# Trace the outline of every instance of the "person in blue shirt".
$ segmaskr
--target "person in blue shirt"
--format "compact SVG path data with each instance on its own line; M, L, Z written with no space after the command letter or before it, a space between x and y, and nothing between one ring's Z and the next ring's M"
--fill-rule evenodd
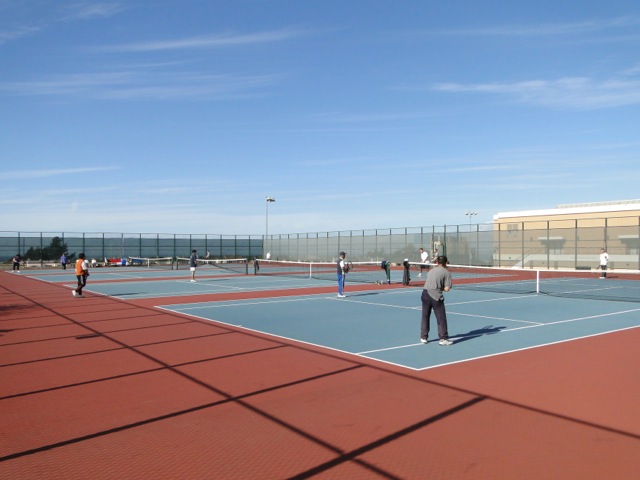
M348 269L345 260L346 256L346 252L340 252L339 259L336 264L337 268L338 297L343 298L347 296L344 294L345 276Z

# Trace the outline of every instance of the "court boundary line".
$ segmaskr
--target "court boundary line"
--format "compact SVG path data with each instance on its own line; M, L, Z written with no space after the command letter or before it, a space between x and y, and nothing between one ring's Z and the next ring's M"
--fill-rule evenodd
M423 347L422 343L409 344L359 352L353 352L336 348L299 339L285 336L215 319L210 319L189 313L183 310L174 310L168 305L154 307L176 313L182 314L210 322L214 322L229 326L240 328L248 331L271 336L289 341L299 342L308 345L367 359L374 361L378 361L401 368L406 368L413 371L422 371L449 365L477 360L485 358L554 345L617 332L640 327L639 325L590 334L561 340L484 355L467 358L425 367L415 367L380 359L367 354L408 348ZM495 333L504 333L532 328L551 326L559 324L593 319L637 312L640 308L562 320L546 323L530 322L536 324L506 329ZM220 307L229 307L256 304L291 302L310 300L309 295L301 298L274 299L264 302L248 302L239 301L233 304L218 305ZM447 313L479 318L492 319L492 317L481 316L451 312ZM410 307L385 305L390 307L406 309L418 309L421 307ZM522 323L527 321L496 318L497 319ZM202 306L192 308L218 308L214 305ZM324 297L330 300L339 300L334 297ZM463 337L451 336L453 340ZM217 302L202 302L211 304Z
M427 370L439 367L451 365L476 360L513 353L540 348L565 343L572 342L585 339L633 329L640 328L640 324L635 326L625 327L578 337L550 342L543 344L515 349L491 354L484 355L477 357L466 359L449 362L443 364L415 369L419 371Z
M397 349L418 347L424 345L419 343L361 352L353 352L271 333L231 323L190 314L183 310L164 308L188 304L173 304L152 307L165 311L189 316L202 321L213 322L257 333L304 344L362 358L415 371L419 371L500 355L572 341L626 330L639 327L638 326L626 327L562 340L485 355L419 368L380 359L365 354ZM355 303L370 303L363 301L353 300L353 296L347 299L341 299L322 293L317 295L312 294L293 299L289 297L285 300L283 298L269 299L269 301L249 302L242 300L232 300L228 303L221 305L226 307L253 304L287 302L311 300L318 296L322 296L328 300L337 300ZM640 311L640 308L572 319L561 320L554 322L510 328L496 333L503 333L537 327L547 326ZM541 294L518 294L507 297L448 303L449 306L473 303L479 303L520 299L542 296L547 297ZM370 290L378 294L391 294L410 293L415 294L417 289L398 289L389 290ZM120 297L87 290L94 294L126 302L127 300ZM412 307L378 304L372 305L396 308L420 310L420 306ZM481 318L493 318L461 313L449 312L453 314ZM31 275L30 278L52 284L56 283ZM496 320L519 322L523 321L495 317ZM199 303L213 304L219 303L211 300ZM212 304L207 307L191 307L195 308L216 308ZM180 282L181 280L166 279L172 281ZM146 297L150 298L165 298L163 297ZM452 339L459 338L453 335Z

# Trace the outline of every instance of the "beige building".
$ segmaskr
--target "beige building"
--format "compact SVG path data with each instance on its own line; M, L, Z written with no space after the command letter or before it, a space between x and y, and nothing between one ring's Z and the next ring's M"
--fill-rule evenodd
M598 268L600 248L606 248L610 258L610 269L640 269L640 200L629 200L583 204L560 205L552 209L508 212L498 213L493 217L494 229L494 265L530 268Z

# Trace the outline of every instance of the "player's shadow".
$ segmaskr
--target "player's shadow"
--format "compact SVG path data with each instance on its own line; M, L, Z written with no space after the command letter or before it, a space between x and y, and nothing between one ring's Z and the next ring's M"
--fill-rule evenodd
M361 293L350 293L346 294L348 298L349 297L359 297L364 296L379 295L385 292L363 292Z
M454 335L455 339L454 343L459 343L477 338L486 335L490 335L499 333L508 327L503 326L495 327L493 325L489 325L479 329L473 330L466 333Z

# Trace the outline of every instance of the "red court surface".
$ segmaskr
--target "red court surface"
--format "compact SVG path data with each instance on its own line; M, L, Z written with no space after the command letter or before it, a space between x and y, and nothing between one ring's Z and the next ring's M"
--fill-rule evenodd
M640 355L640 328L425 370L418 372L161 310L150 306L96 295L74 300L68 288L0 271L0 479L374 479L637 479L640 471Z

